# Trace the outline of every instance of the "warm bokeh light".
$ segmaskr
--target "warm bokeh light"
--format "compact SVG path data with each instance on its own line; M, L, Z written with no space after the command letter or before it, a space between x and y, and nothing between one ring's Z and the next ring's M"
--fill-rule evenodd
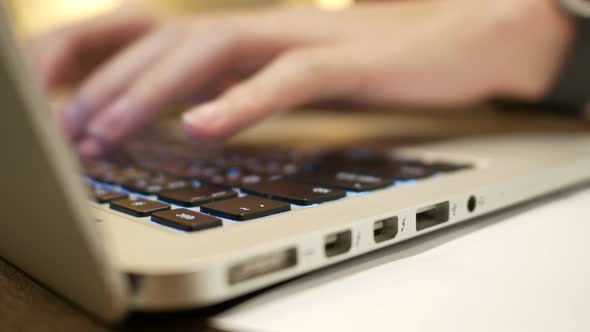
M325 9L332 10L338 10L343 9L349 7L354 4L354 0L315 0L314 2L320 7Z
M132 1L130 0L7 0L15 11L19 34L23 37L29 37L34 36L62 24L106 11L115 7L123 1ZM246 6L277 3L281 2L288 3L311 3L328 10L338 10L351 6L356 0L132 0L136 1L143 1L156 5L182 10L204 10L222 7L242 7Z
M20 33L25 36L31 36L51 28L58 24L62 24L66 22L75 20L102 12L110 9L118 5L119 0L20 0L9 0L15 11L16 19Z

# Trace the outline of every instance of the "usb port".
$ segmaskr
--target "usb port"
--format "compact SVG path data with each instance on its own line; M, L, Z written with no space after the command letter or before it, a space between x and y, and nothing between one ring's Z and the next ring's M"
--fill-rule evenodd
M419 231L427 229L438 225L447 222L449 219L449 201L437 204L421 208L417 211L416 218L416 230Z
M297 264L297 252L295 248L290 248L290 249L274 252L259 256L254 257L238 263L230 267L228 271L228 281L230 285L256 278L265 275L284 270L293 267Z
M352 232L349 230L341 232L332 234L325 237L324 245L325 253L326 257L331 257L346 253L351 249L352 243Z
M378 221L373 224L373 234L375 243L379 243L385 241L393 239L397 235L398 231L398 219L399 218L395 217L390 218Z

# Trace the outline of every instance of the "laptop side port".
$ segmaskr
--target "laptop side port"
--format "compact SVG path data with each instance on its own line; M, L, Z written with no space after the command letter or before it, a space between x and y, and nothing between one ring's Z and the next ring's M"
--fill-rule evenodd
M230 285L249 280L265 275L287 269L293 267L297 264L297 250L293 248L288 249L250 258L230 266L228 270L228 281Z
M449 201L429 206L418 209L416 216L416 230L421 231L438 225L447 222L449 219Z
M470 213L474 212L477 206L477 201L476 197L472 195L472 196L469 197L467 204L467 208L469 213Z
M324 244L325 253L326 257L331 257L346 253L351 249L352 243L352 232L349 230L341 232L332 234L325 237Z
M390 218L378 221L373 224L373 234L375 243L378 243L393 239L397 235L398 231L398 219L399 218L395 217Z

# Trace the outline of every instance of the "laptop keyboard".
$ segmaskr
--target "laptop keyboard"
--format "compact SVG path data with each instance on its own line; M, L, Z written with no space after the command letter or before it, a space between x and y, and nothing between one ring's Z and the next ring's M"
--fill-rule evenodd
M107 206L111 209L138 218L150 217L152 222L170 228L185 232L194 232L292 211L301 208L312 208L318 205L377 190L410 184L423 179L467 169L472 166L439 161L428 163L420 160L396 158L381 150L369 148L356 148L316 153L306 153L290 149L249 147L205 148L175 141L164 142L143 140L132 143L118 154L107 159L83 161L84 176L96 203Z

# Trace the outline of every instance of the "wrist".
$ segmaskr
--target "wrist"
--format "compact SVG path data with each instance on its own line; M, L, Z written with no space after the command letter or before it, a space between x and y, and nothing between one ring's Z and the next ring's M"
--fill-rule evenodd
M574 19L561 9L557 1L553 0L516 0L514 1L505 1L507 8L503 8L507 16L500 19L509 26L510 30L503 30L504 33L514 35L505 37L512 41L513 45L506 45L516 48L516 53L511 54L513 58L511 65L507 68L510 72L504 73L503 94L508 96L530 101L541 101L550 91L561 72L573 43L575 35Z
M587 111L590 96L587 89L588 78L590 77L590 64L588 60L590 56L590 45L588 41L590 37L590 2L587 0L559 0L563 10L571 15L575 28L575 33L574 40L563 65L559 76L552 87L549 94L545 98L545 103L556 106L556 109L565 112L578 115L583 111Z

